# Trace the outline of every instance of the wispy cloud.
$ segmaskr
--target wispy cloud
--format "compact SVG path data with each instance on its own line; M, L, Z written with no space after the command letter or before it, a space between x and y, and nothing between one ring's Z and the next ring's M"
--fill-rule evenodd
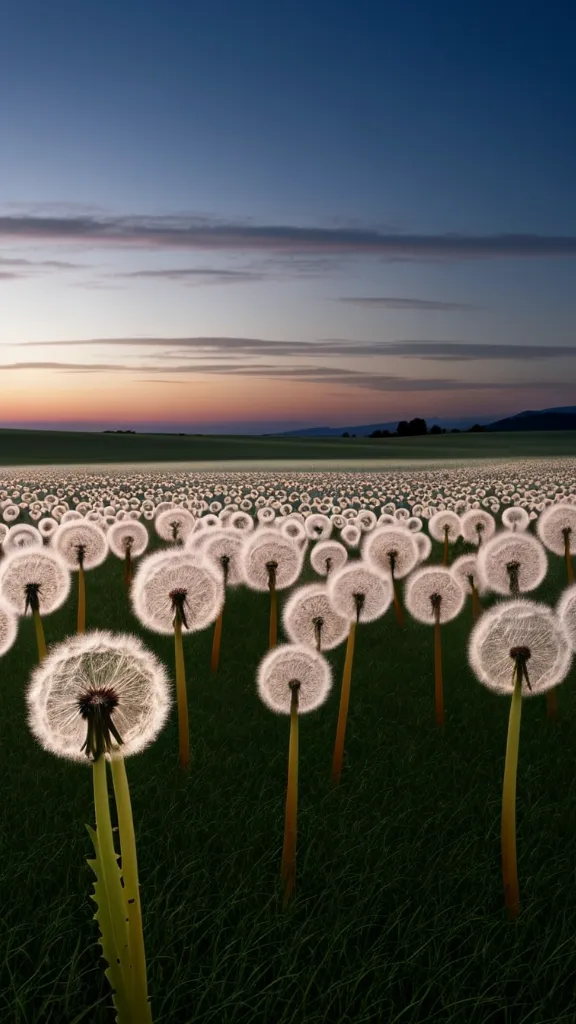
M52 270L75 270L84 269L86 265L81 263L59 260L34 260L18 257L0 257L0 280L24 280Z
M505 344L487 344L468 342L448 342L431 340L386 342L382 341L367 342L350 339L321 339L309 342L237 337L128 337L27 342L20 343L9 347L87 347L140 348L173 349L173 358L181 358L182 355L232 357L244 358L252 356L295 357L352 357L391 356L429 360L465 361L496 360L529 361L576 357L576 346Z
M423 311L470 311L484 308L477 305L466 303L395 297L340 297L334 301L346 304L354 305L359 307Z
M96 214L41 215L30 212L0 216L0 239L18 242L83 243L101 247L138 246L142 248L304 254L319 253L328 254L373 255L390 260L441 260L527 258L574 258L576 254L576 236L527 233L502 233L489 235L393 233L373 227L362 228L274 225L219 220L215 218L192 216L163 217L155 216L104 216Z
M231 270L211 268L173 268L175 269L141 270L117 274L105 275L109 277L125 279L166 280L185 284L190 286L212 284L216 285L240 283L248 283L265 280L270 276L260 271L240 270Z

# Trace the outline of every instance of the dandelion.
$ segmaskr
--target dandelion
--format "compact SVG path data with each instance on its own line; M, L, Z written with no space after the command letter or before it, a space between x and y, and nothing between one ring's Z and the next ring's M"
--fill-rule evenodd
M478 619L481 613L481 606L479 598L479 593L483 592L484 587L477 568L477 558L476 554L470 554L461 556L454 561L451 567L451 571L460 584L465 593L470 593L472 597L472 617L474 622Z
M574 583L574 574L571 556L573 547L576 552L576 506L566 503L556 503L543 510L537 522L536 527L539 538L546 548L556 554L565 556L568 584Z
M502 522L504 526L514 532L526 530L528 528L530 521L529 513L523 508L518 506L510 506L503 511L502 516Z
M484 544L478 554L478 572L486 587L504 596L511 596L515 598L538 587L545 577L547 569L547 559L544 547L537 538L527 533L514 533L510 531L501 531Z
M293 585L299 577L302 566L303 554L294 543L275 529L260 527L252 535L247 542L244 550L243 563L245 583L254 590L270 592L269 639L269 649L275 647L277 640L277 591Z
M34 621L39 661L46 656L46 646L41 615L48 615L64 604L70 591L70 573L64 560L55 550L35 549L14 552L3 559L0 570L0 596L9 607L18 615L32 614Z
M129 588L133 577L133 560L143 554L149 544L149 532L142 522L131 519L116 522L108 529L107 538L111 552L117 557L124 560L124 585Z
M168 550L149 555L141 561L133 580L131 598L134 614L144 626L154 632L164 635L174 634L177 701L179 734L179 766L186 770L190 765L188 708L182 630L196 632L213 623L217 618L224 599L223 576L195 554L180 550Z
M6 653L13 645L16 639L18 626L18 617L12 609L5 604L0 603L0 656Z
M42 536L37 528L28 524L22 523L14 526L10 529L4 541L4 550L6 554L12 551L20 550L43 546Z
M418 547L413 534L403 527L388 527L384 526L376 529L367 537L362 549L362 555L368 565L378 571L390 576L393 590L393 598L398 624L402 628L404 623L401 605L395 580L406 577L414 568L418 561Z
M96 824L95 832L87 826L95 847L96 859L89 862L97 875L94 898L99 910L100 939L118 1020L151 1024L151 1010L148 995L134 824L124 758L145 749L156 737L166 721L170 705L168 681L162 664L135 636L92 630L55 645L39 667L33 671L26 693L29 729L44 749L63 758L92 765ZM117 810L121 863L119 868L111 821L106 765L110 761Z
M0 521L0 558L1 560L5 553L4 548L4 543L9 532L9 527L4 523Z
M432 543L429 536L422 532L414 533L414 539L417 545L418 551L418 559L420 563L425 562L430 555L432 550Z
M316 647L317 651L326 651L339 645L347 637L349 630L349 620L336 612L329 598L326 585L321 583L310 583L296 589L284 606L283 617L283 627L290 641L294 643L305 643Z
M353 523L347 523L340 532L341 540L350 548L357 548L360 544L362 537L362 532L360 528Z
M306 644L283 644L266 654L260 663L257 673L257 689L261 700L276 714L290 714L290 732L284 838L281 866L281 881L284 887L283 906L287 906L295 885L296 869L297 814L298 794L298 716L317 709L325 702L331 689L332 682L330 666L322 655Z
M464 540L479 547L495 533L496 527L496 522L493 516L489 513L481 509L470 509L462 515L460 522L461 524L461 534Z
M349 627L342 681L339 712L332 767L332 779L335 784L339 783L342 769L343 754L348 712L355 643L356 628L359 623L374 621L386 612L392 601L392 587L391 580L361 563L353 565L346 566L331 575L328 585L328 594L330 601L336 612L348 621Z
M441 624L452 620L461 612L465 599L465 593L457 578L453 574L451 570L444 567L424 567L415 571L408 580L405 591L405 603L411 615L419 622L434 625L434 663L435 685L435 708L437 725L442 726L444 722L444 709L441 634L440 630Z
M348 552L345 546L338 541L332 540L320 541L314 545L310 553L310 563L315 572L320 575L328 577L331 572L336 571L344 566L348 559Z
M38 530L42 537L44 543L50 540L50 539L59 526L58 521L50 517L45 517L38 522Z
M156 517L154 521L154 526L157 533L162 539L179 545L183 545L186 539L195 527L195 519L191 512L184 508L174 508L170 507L160 512Z
M461 521L459 516L455 513L449 510L441 510L430 517L428 525L431 536L438 541L444 541L443 562L443 566L448 566L448 545L454 543L460 534L461 530Z
M70 570L78 570L78 595L77 632L82 634L85 630L86 608L85 571L98 566L104 562L108 553L108 543L106 535L96 524L83 520L68 522L60 525L51 540L51 545L64 559Z
M549 691L565 678L570 666L572 652L562 624L553 611L545 605L525 598L502 603L487 611L475 626L469 638L468 653L469 664L480 683L499 694L512 696L509 720L504 772L502 804L502 869L506 907L511 917L515 918L519 912L519 893L516 851L516 787L522 698Z
M305 521L305 531L308 538L319 541L325 540L329 539L333 529L333 525L329 517L321 513L316 513L309 515Z
M226 592L228 586L234 587L244 582L243 557L246 534L242 529L224 529L220 531L213 530L209 535L203 547L203 552L208 563L213 565L218 573L222 573L224 592L224 599L214 626L210 671L216 673L219 663Z

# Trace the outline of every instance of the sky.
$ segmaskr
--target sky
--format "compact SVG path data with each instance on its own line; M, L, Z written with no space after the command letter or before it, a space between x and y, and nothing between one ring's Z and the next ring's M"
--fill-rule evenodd
M0 52L0 426L250 433L408 419L506 416L527 409L576 404L576 7L567 3L419 0L403 3L278 0L162 0L128 4L125 0L22 0L3 9Z

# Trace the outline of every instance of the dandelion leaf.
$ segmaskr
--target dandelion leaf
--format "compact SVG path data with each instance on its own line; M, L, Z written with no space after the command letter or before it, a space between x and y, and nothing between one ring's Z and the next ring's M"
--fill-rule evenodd
M98 838L95 830L86 825L94 846L95 858L86 861L95 873L94 890L90 897L96 904L97 909L94 918L98 922L99 932L99 943L102 950L102 954L108 965L105 970L105 974L111 986L113 1002L116 1012L116 1024L131 1024L131 1017L126 992L126 987L114 939L109 897L103 878ZM118 865L118 875L122 874Z

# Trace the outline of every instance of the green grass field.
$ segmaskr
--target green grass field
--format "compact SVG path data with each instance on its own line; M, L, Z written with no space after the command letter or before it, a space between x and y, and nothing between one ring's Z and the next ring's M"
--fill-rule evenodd
M297 462L303 459L328 463L343 460L446 460L511 457L576 456L576 431L520 432L434 435L418 438L369 439L365 438L334 439L274 438L247 436L177 436L157 434L122 435L57 431L0 430L0 466L67 464L163 462L207 462L217 466L224 462L243 460L264 460Z
M425 1024L542 1024L576 1019L576 665L559 689L557 723L546 720L544 697L523 702L517 804L521 914L512 924L504 911L500 861L500 802L509 702L485 690L470 674L465 654L472 609L443 628L446 724L440 731L434 721L433 630L409 620L401 633L391 608L384 619L358 629L342 783L333 790L330 775L344 647L327 655L334 668L334 689L326 705L301 719L297 888L292 906L282 913L279 892L289 721L268 711L256 696L254 672L267 644L267 595L231 591L225 613L221 669L216 679L208 676L212 630L185 639L193 767L185 777L178 770L176 713L153 747L127 761L136 828L149 982L155 1024ZM92 901L91 843L84 824L93 822L91 769L52 757L37 746L26 726L24 688L36 658L32 622L22 620L16 644L0 663L3 703L0 718L2 762L1 965L0 1019L11 1024L109 1024L113 1019L109 989L99 961ZM122 564L111 556L102 567L87 573L87 625L138 632L174 674L172 640L139 630L122 587ZM76 589L64 609L44 619L48 643L75 631ZM547 580L531 597L553 603L565 583L564 561L551 555ZM465 549L460 543L451 550L451 560ZM441 560L439 544L429 561Z

